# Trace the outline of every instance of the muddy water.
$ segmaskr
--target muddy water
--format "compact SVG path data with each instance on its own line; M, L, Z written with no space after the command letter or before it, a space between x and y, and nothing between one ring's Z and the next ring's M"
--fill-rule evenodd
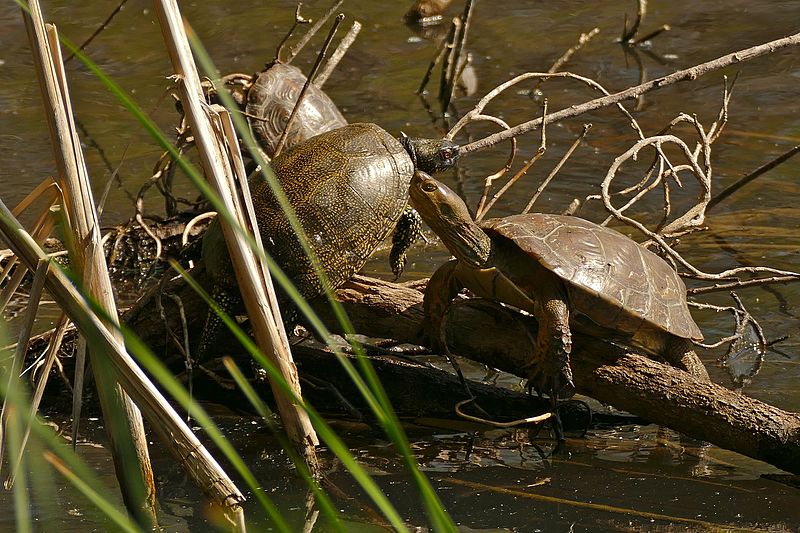
M514 432L487 432L464 426L408 426L421 462L453 516L465 531L692 531L726 524L758 530L791 531L799 530L798 491L761 477L773 468L651 426L600 427L569 441L569 456L549 457L550 441ZM571 60L566 69L595 79L611 92L724 54L790 34L800 19L800 4L794 2L680 1L651 3L644 33L668 23L672 28L634 58L616 44L625 11L633 13L635 2L478 2L469 42L479 82L478 94L455 102L460 112L470 108L480 95L513 75L532 70L544 71L583 33L597 26L602 32ZM723 94L722 74L739 74L724 135L714 144L712 159L716 191L798 143L800 136L797 90L800 55L792 50L710 74L692 83L667 87L627 106L647 134L655 133L679 112L694 114L707 126L716 118ZM326 87L350 121L375 121L396 134L433 135L439 131L414 93L436 45L402 25L403 2L348 1L344 9L364 24L360 37ZM681 249L699 268L713 270L758 263L798 271L800 247L797 176L800 164L790 160L716 207L709 215L707 232L685 238ZM17 8L7 2L0 7L0 196L11 206L54 170L25 36ZM84 67L70 63L70 88L83 130L87 157L98 196L115 168L119 170L102 217L108 225L131 216L132 200L160 153L156 146ZM560 212L574 199L595 193L612 160L635 142L635 135L617 110L606 109L548 128L547 154L493 212L497 215L518 212L587 122L593 130L539 200L537 210ZM87 52L168 131L176 116L166 92L169 67L149 2L132 0ZM294 13L291 2L183 2L184 13L223 72L253 72L269 59ZM763 368L746 392L783 408L800 410L798 343L798 289L781 286L740 291L746 306L759 319L769 339L791 336L767 355ZM300 528L304 493L271 442L248 421L232 417L226 426L259 476L278 488L277 502ZM353 448L412 524L424 523L419 502L390 449L362 426L343 427ZM165 456L155 458L162 471L162 507L168 528L202 530L206 517L196 496ZM73 42L85 39L109 13L106 3L57 2L46 2L46 14ZM504 147L465 157L457 175L443 177L476 205L484 177L503 164ZM75 511L65 517L40 505L42 518L64 530L103 528L65 486L56 499ZM494 112L512 124L538 116L540 102L522 91L511 91L493 106ZM544 85L551 111L586 100L595 94L571 81ZM408 277L427 275L448 255L434 244L414 249ZM695 315L709 340L728 333L731 327L729 316L706 312ZM358 512L358 499L350 507L353 531L373 530L371 515ZM107 455L87 446L86 459L111 475ZM521 158L528 158L540 143L536 134L520 139ZM719 352L703 353L716 382L728 383L725 371L712 365ZM367 266L370 272L387 275L385 250ZM12 529L10 497L3 495L4 515L0 529ZM696 189L689 183L675 198L677 210ZM581 214L598 221L602 214L591 202ZM147 195L147 210L160 213L161 199ZM307 13L314 18L326 5L306 1ZM307 50L298 60L307 69L314 58ZM347 476L334 474L334 480L351 492ZM179 195L194 196L187 183L179 183ZM706 300L727 305L729 297L719 294ZM476 126L469 133L477 138L487 131ZM655 200L637 212L645 217Z

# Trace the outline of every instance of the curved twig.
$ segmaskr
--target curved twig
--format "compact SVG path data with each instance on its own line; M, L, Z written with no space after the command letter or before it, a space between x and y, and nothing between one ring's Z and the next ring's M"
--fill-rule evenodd
M459 131L478 116L482 116L483 110L492 100L508 89L526 80L535 79L567 78L576 80L604 94L606 98L614 96L601 85L592 79L569 72L529 72L517 76L501 84L488 93L452 127L445 137L452 140ZM540 127L544 120L549 124L568 117L562 116L554 121L552 113L548 115L513 127L508 130L497 133L483 139L467 144L460 149L462 154L485 148ZM640 139L646 137L636 121L618 100L606 105L616 105L628 120ZM556 113L563 116L567 110L563 110ZM584 106L572 106L570 110L578 108ZM580 113L574 113L567 116L574 116ZM590 101L595 102L603 98Z
M582 132L575 140L550 173L542 182L537 189L529 202L523 210L522 214L529 213L537 199L577 148L589 132L592 126L591 124L584 124Z
M458 416L467 420L484 424L499 428L509 428L527 424L539 424L553 417L553 412L548 412L537 416L506 422L499 422L482 418L467 414L461 411L461 407L469 403L473 403L475 399L471 398L458 402L455 406L455 411Z
M516 155L517 147L517 139L512 137L511 140L511 150L504 166L494 173L485 178L484 187L481 197L476 210L477 213L485 214L484 204L485 204L493 182L506 174L513 164ZM509 128L508 124L501 119L490 115L477 115L473 117L473 121L488 121L499 125L505 128Z
M481 208L479 204L475 219L478 223L484 218L486 214L496 202L505 192L527 173L534 163L540 159L544 154L546 150L546 128L544 125L541 130L540 145L533 157L526 163L506 183L492 198L485 207ZM542 117L546 117L548 101L545 98L542 108ZM484 191L484 196L481 203L482 203L489 191L488 186Z

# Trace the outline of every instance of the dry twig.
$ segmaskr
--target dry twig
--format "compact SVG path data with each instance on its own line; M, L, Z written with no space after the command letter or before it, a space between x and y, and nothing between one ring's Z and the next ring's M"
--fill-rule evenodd
M668 86L683 81L691 81L710 72L735 64L747 61L800 44L800 32L790 36L728 54L713 60L644 83L613 94L605 96L549 114L546 119L549 124L622 102L629 99L634 99L647 92ZM462 155L485 148L533 130L541 126L542 120L537 118L463 146L461 150ZM554 76L546 73L529 73L531 78ZM565 76L559 73L560 78Z
M299 110L302 108L302 104L309 87L313 81L316 74L322 62L326 56L328 49L338 28L344 17L344 14L338 14L323 45L300 93L289 117L279 140L274 151L273 157L277 157L281 152L291 128Z
M314 78L314 84L321 89L324 85L343 57L347 52L357 37L361 30L362 26L358 21L354 21L348 33L344 36L326 64L324 69Z

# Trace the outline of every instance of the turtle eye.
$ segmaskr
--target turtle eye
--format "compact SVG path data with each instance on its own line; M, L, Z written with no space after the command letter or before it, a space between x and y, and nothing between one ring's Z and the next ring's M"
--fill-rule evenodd
M448 160L452 158L453 156L453 150L450 148L443 148L440 154L441 156L444 160Z
M423 191L428 192L433 192L437 190L437 185L429 181L428 182L424 182L421 187Z

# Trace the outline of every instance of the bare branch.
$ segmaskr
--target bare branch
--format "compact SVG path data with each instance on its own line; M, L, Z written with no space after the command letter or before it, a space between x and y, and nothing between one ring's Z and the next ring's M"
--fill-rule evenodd
M546 150L546 127L542 127L541 132L540 145L536 152L530 160L522 166L522 168L512 176L506 184L496 193L485 207L481 209L480 207L485 199L489 191L488 184L484 191L484 195L476 215L476 221L479 222L484 218L486 214L496 202L505 192L527 173L534 163L540 159L544 154ZM546 116L547 108L547 99L543 104L542 117Z
M722 191L711 199L707 207L708 210L723 200L757 178L781 164L800 152L800 145L797 145L783 154L777 157L771 161L759 167L737 181Z
M299 110L301 109L304 98L323 60L326 56L329 47L338 28L344 17L344 14L339 14L335 19L327 37L308 76L304 85L300 92L284 129L273 153L273 158L279 155L285 143L290 130Z
M538 198L550 182L560 170L572 154L577 148L589 132L592 126L591 124L585 124L581 133L576 139L558 163L547 177L542 182L535 192L531 199L521 213L529 213Z
M344 36L326 64L325 67L314 80L315 85L321 89L355 40L361 30L362 26L358 21L354 21L348 33Z
M605 96L549 114L546 119L549 124L580 115L587 112L617 104L629 99L634 99L650 91L661 88L683 81L691 81L710 72L735 64L747 61L800 44L800 32L790 36L728 54L713 60L644 83L610 95ZM461 152L463 154L488 147L508 139L531 131L541 126L541 119L537 118L480 140L468 144L462 147ZM531 77L547 77L548 73L531 73Z
M515 77L498 86L487 94L476 104L474 108L465 114L447 134L446 138L453 139L457 133L477 116L482 114L484 108L496 97L513 86L526 80L540 78L548 79L553 78L564 78L575 79L604 94L608 97L613 96L597 82L589 78L572 73L566 72L552 73L528 72ZM462 154L489 147L520 134L528 132L541 126L543 119L539 118L513 127L508 130L497 133L483 139L467 144L460 149ZM636 121L624 107L618 102L612 102L608 105L616 105L627 119L628 119L640 138L645 138L644 134ZM545 119L549 125L557 121L552 119L552 115L548 114ZM520 130L521 126L533 125L526 129ZM557 112L562 115L569 109ZM510 134L511 131L517 131L517 134ZM595 102L603 99L598 99L590 102ZM577 114L569 114L570 117ZM574 108L583 106L573 106Z

